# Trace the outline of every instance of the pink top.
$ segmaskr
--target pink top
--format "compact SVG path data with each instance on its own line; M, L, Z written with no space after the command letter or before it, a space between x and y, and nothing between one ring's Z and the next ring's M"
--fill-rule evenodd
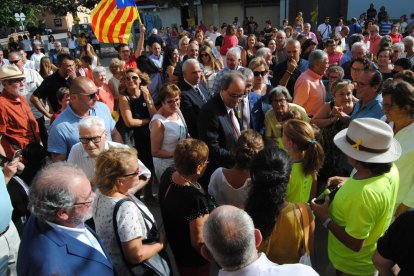
M301 33L309 39L312 39L317 45L319 44L318 40L315 34L316 33L311 32L310 31L307 35L303 33Z
M310 116L315 115L323 105L325 101L326 97L326 91L321 79L322 77L314 72L310 69L308 69L300 75L295 84L294 91L294 98L293 102L303 107Z
M378 35L375 37L370 39L370 52L374 55L376 55L378 50L379 44L380 41L382 37L379 35Z
M98 93L98 101L105 103L108 107L111 113L114 111L114 106L115 102L114 97L110 91L109 86L106 84L104 84L104 86L100 88L98 88L99 92Z
M332 54L328 54L328 61L329 65L335 64L335 62L337 66L338 64L339 66L340 60L343 54L337 51L333 52Z
M229 49L238 45L238 39L236 35L225 35L223 39L223 43L220 49L220 54L225 56L228 50Z

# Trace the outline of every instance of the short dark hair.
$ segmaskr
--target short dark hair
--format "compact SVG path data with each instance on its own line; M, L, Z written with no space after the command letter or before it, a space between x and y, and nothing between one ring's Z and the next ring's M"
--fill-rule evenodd
M410 70L412 67L412 63L410 59L405 58L401 58L397 60L396 60L394 64L395 65L400 66L405 70Z
M64 60L68 59L69 60L74 61L75 59L73 57L66 53L61 53L57 55L57 65L60 66L63 64Z
M389 172L392 166L392 163L370 163L359 161L357 161L361 166L365 168L370 170L374 175L381 175L385 173Z
M378 93L381 89L381 87L383 80L383 78L381 72L375 69L364 69L363 73L368 73L372 74L372 76L369 82L370 86L373 86L380 85Z
M412 85L405 81L400 81L396 83L395 83L384 89L383 88L382 94L383 96L388 95L390 95L393 103L394 103L400 108L407 106L411 107L410 108L409 112L411 117L414 117L414 88Z
M400 79L404 81L409 83L414 86L414 72L410 70L404 70L400 72L395 74L393 77L395 79Z
M228 90L231 84L238 78L239 78L244 81L244 77L241 73L237 71L232 71L223 75L222 79L221 80L221 90Z

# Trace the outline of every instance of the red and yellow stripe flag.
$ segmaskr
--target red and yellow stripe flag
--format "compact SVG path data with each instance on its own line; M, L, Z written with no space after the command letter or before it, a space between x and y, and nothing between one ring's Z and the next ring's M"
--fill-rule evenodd
M136 8L134 0L102 0L93 10L91 14L91 22L92 29L95 35L100 42L111 43L128 43L131 33L131 29L134 21L137 19L141 22L137 8Z

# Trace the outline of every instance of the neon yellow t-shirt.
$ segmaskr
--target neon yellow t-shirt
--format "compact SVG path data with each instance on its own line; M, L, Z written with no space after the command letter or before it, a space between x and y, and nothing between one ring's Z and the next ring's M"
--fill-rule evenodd
M353 275L370 275L376 271L371 259L373 254L376 249L376 242L388 227L391 221L399 185L399 175L397 167L394 164L389 172L379 176L359 180L351 178L339 189L330 205L329 215L335 223L344 229L347 234L357 239L365 239L362 249L358 252L354 252L341 242L329 231L328 238L328 252L329 258L335 268L345 273Z
M293 162L292 167L291 176L287 187L286 198L287 201L292 203L303 202L308 202L310 198L310 194L312 185L312 175L304 175L302 162Z

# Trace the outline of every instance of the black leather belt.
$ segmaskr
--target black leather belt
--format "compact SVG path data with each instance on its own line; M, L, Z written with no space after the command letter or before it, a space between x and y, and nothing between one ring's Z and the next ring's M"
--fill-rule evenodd
M0 233L0 238L2 236L8 231L9 227L8 225L4 231Z

